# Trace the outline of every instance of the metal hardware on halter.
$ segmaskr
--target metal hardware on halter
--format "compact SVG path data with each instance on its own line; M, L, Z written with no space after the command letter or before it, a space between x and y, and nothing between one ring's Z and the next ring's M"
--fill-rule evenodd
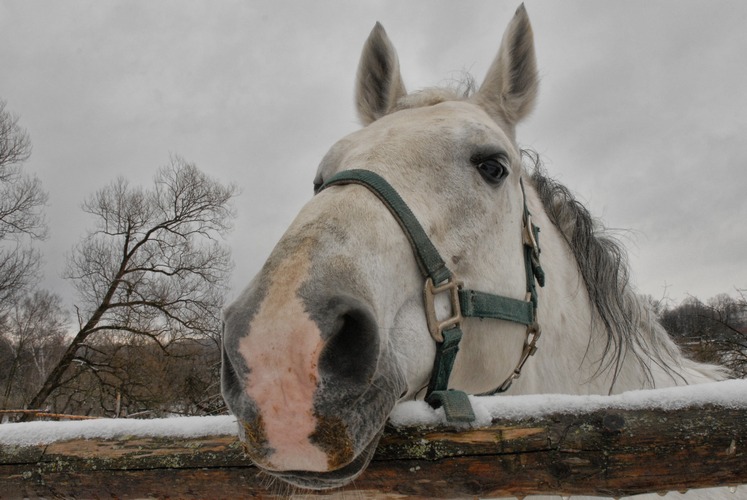
M434 285L433 281L430 277L426 279L424 289L424 305L427 324L429 332L435 341L440 343L444 342L443 331L447 329L460 324L463 319L460 306L459 291L462 287L462 282L455 280L453 276L446 281L438 285ZM435 299L436 295L440 294L448 291L450 300L451 312L451 316L440 321L436 316Z
M531 214L527 214L525 221L523 225L523 243L528 246L534 251L538 251L539 247L537 240L535 236L533 228L535 227L532 220Z
M491 395L507 391L515 380L519 378L524 365L528 359L536 353L537 349L537 342L541 334L541 328L539 324L535 322L527 327L527 335L519 362L509 377L495 390L477 395Z

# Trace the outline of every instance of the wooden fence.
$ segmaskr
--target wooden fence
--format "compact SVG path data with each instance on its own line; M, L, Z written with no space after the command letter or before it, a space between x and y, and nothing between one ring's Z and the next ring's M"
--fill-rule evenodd
M595 409L587 411L558 412L537 418L495 419L489 427L461 431L440 426L388 427L369 468L353 483L342 489L324 492L295 491L259 472L244 456L234 434L191 438L146 437L133 435L109 439L77 439L34 446L3 446L0 450L0 498L28 497L131 498L283 498L294 492L305 498L463 498L517 496L546 493L569 495L583 494L616 497L645 492L681 491L712 486L731 486L747 483L747 410L744 404L704 404L700 402L676 409Z

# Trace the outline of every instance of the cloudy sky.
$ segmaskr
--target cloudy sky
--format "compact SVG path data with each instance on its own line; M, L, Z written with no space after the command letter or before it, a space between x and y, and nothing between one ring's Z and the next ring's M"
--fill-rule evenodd
M376 21L382 22L398 50L405 82L410 90L450 82L468 71L480 82L519 1L275 1L45 1L5 0L0 3L0 95L30 133L35 151L24 168L40 177L50 195L48 210L51 237L41 245L46 260L44 285L64 295L68 304L75 302L70 288L61 278L66 254L92 224L79 208L83 199L121 174L138 184L149 184L156 169L168 162L170 154L179 154L223 182L237 182L242 191L234 203L239 215L229 240L236 264L232 296L248 283L296 213L311 195L315 167L334 141L358 128L353 105L354 76L362 44ZM677 301L690 294L703 298L747 287L747 181L747 1L648 1L624 2L528 0L526 4L534 27L542 83L539 106L518 132L520 144L540 152L550 173L571 188L606 225L617 230L628 246L634 279L640 292Z

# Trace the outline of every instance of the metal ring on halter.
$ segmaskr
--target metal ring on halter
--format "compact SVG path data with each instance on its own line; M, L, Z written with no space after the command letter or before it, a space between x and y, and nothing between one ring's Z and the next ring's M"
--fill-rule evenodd
M451 327L459 325L463 319L460 306L459 291L462 287L462 282L456 280L452 275L448 280L438 285L434 285L433 281L430 277L426 279L424 289L424 306L428 330L435 341L440 343L444 342L443 331ZM442 320L437 319L435 304L435 296L445 292L449 293L450 304L451 308L451 316Z

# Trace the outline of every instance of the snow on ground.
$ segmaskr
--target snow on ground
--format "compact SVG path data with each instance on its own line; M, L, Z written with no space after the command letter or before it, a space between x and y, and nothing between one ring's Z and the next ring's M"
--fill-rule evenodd
M477 419L473 427L489 425L493 418L510 418L514 419L558 413L580 413L604 408L623 409L639 409L646 408L675 410L686 406L712 404L730 408L747 408L747 380L732 380L713 383L653 390L633 391L613 396L576 396L553 394L514 396L470 397ZM73 439L110 439L126 436L198 437L237 434L236 418L232 416L214 416L210 417L183 417L145 420L127 419L107 419L79 421L15 423L0 424L0 446L32 446ZM391 415L391 422L396 426L446 424L442 409L434 410L422 401L409 401L397 405Z

